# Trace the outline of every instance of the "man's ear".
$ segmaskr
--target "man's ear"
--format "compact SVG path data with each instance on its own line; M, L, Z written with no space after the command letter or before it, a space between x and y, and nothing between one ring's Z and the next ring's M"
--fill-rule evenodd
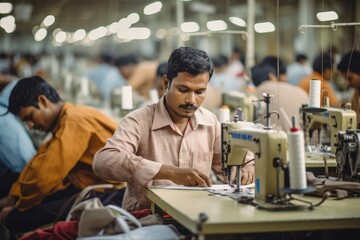
M48 107L49 101L46 96L42 95L39 95L38 98L38 104L40 108L40 105L44 106L45 108Z
M168 89L170 82L169 84L169 80L167 76L165 74L162 78L164 90L166 91Z

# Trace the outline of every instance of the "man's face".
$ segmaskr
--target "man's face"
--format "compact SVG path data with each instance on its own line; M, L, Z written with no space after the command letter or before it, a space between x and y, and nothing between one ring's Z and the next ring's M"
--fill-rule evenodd
M348 86L353 88L358 89L360 90L360 74L358 73L357 73L350 71L346 72L348 73L343 74L344 78L347 79L348 83Z
M54 114L49 106L49 103L44 103L43 99L38 101L39 109L33 106L23 107L20 110L18 114L19 118L26 123L29 129L34 129L47 132L51 131L54 124Z
M123 78L124 77L128 81L131 76L136 66L135 64L129 64L127 65L126 65L119 67L119 70Z
M204 100L206 95L206 91L209 80L209 73L207 72L199 74L195 76L185 72L181 72L173 80L169 88L170 83L166 77L165 81L165 85L167 89L166 96L166 103L167 109L173 121L175 122L186 118L187 119L191 117L200 106Z

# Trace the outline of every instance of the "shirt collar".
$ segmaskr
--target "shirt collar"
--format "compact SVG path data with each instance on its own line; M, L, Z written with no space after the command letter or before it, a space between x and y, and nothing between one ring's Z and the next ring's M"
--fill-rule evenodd
M170 126L173 127L174 123L171 118L165 106L165 97L163 96L158 102L155 106L154 120L152 126L152 130L154 130L162 128L166 126ZM204 109L200 107L194 114L190 119L190 125L193 130L196 130L200 124L201 125L210 126L211 122L207 119L204 113Z
M59 129L61 120L66 113L68 109L72 107L74 105L68 102L66 102L64 103L59 115L58 120L55 126L52 131L53 135L55 135L55 134L58 130Z

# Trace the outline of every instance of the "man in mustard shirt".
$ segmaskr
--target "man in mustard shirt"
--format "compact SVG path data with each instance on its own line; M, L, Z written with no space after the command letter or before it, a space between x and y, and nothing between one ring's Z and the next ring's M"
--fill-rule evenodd
M105 143L106 139L111 137L117 125L115 121L98 111L92 108L81 106L75 106L70 103L63 102L56 91L46 81L39 77L33 76L19 81L12 91L9 100L8 111L19 117L31 129L35 129L52 133L52 138L40 146L37 153L20 174L18 181L13 185L10 194L0 207L3 208L0 214L0 221L12 232L26 232L52 222L56 219L58 213L69 197L90 185L109 183L96 176L92 169L93 156ZM122 191L118 194L119 202L122 198Z

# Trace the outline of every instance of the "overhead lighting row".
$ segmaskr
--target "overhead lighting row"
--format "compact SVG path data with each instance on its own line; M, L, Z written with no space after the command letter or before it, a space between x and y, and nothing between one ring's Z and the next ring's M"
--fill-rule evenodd
M79 29L72 33L66 32L56 28L53 33L55 44L60 45L66 42L71 43L87 40L85 42L92 42L109 35L116 34L119 39L126 41L130 41L134 39L146 39L150 37L151 33L150 29L146 28L136 28L131 26L140 20L140 16L136 13L131 13L125 18L120 19L118 22L114 22L107 26L101 26L86 33L85 29ZM48 15L39 26L35 26L33 30L34 34L34 39L37 41L42 41L47 35L47 28L54 24L56 18L52 15ZM16 28L15 19L11 14L0 19L0 26L8 33L14 32ZM207 21L206 27L210 31L220 31L227 30L228 26L226 22L222 20ZM270 22L264 22L254 24L254 30L259 33L275 32L275 26ZM151 15L160 12L162 8L162 4L159 0L144 7L143 11L144 15ZM200 31L200 25L196 22L183 22L180 27L181 31L185 33L192 33ZM326 12L320 12L316 14L318 21L331 21L339 19L337 13L333 11ZM10 14L13 9L13 5L11 3L3 2L0 5L0 14ZM235 25L242 27L246 27L247 25L245 21L238 17L229 17L229 21ZM160 39L166 35L166 29L159 29L155 35Z

